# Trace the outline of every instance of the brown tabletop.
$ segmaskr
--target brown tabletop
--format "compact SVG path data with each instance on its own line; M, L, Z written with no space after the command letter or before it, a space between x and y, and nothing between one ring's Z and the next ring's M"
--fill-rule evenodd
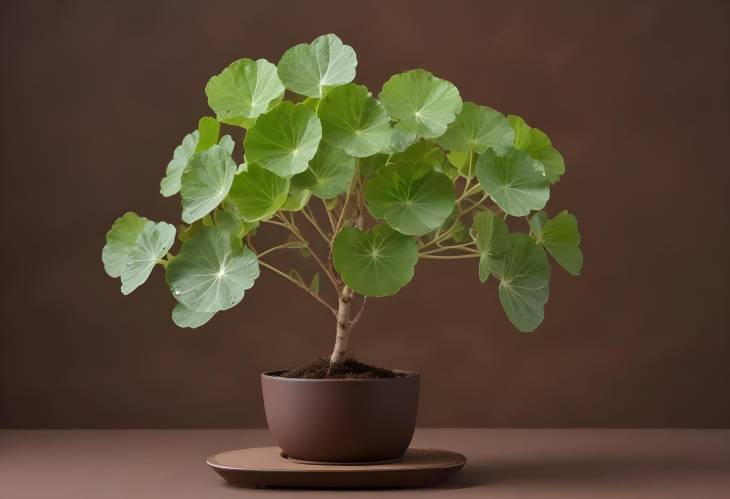
M450 483L437 489L390 490L314 490L240 489L229 486L204 463L209 455L226 450L272 444L267 430L0 430L0 498L17 499L153 498L206 499L229 498L334 498L343 497L374 498L403 497L523 499L538 498L677 498L706 499L730 497L730 430L574 430L422 429L417 431L413 445L455 450L467 456L468 463Z

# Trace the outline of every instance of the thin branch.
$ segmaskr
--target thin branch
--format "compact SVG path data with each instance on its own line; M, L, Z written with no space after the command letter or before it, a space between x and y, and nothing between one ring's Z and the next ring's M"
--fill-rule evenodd
M439 255L427 254L419 253L419 257L427 259L458 259L473 258L477 258L481 256L477 253L470 253L458 255Z
M358 311L352 320L350 321L349 326L350 332L358 322L360 319L365 309L366 303L367 301L367 297L363 296L362 301L360 307Z
M316 221L313 214L309 211L301 210L301 212L305 219L312 225L328 245L331 240L325 233Z
M302 243L297 243L287 242L267 249L257 254L257 257L262 257L270 253L281 249L294 248L300 248Z
M469 252L480 253L472 248L475 244L473 241L471 242L458 245L448 246L441 246L441 247L420 253L420 255L427 255L436 253L440 253L445 251L450 250L462 249Z
M325 211L331 227L332 231L334 232L336 228L336 223L333 217L333 215L331 211L327 205L327 202L323 199L321 199L322 204Z
M349 201L357 183L359 179L359 158L356 162L356 166L354 174L347 192L343 206L334 231L333 237L335 237L339 231L343 222L344 217L346 213Z
M299 288L305 291L316 300L323 305L337 318L337 313L336 309L317 294L316 294L310 289L305 285L296 280L286 273L267 263L259 260L259 264L265 268L279 275L287 280L292 283Z

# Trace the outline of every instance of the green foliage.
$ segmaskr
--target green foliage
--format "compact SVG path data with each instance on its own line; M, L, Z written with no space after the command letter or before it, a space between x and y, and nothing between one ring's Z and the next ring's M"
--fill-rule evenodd
M174 151L159 188L165 198L180 193L182 208L178 250L172 249L177 230L170 224L152 221L129 212L114 222L101 255L106 273L120 278L125 295L146 281L156 264L165 267L166 279L177 303L171 313L175 325L196 329L241 301L263 268L296 285L337 315L336 307L356 295L378 297L395 294L412 279L418 260L476 259L478 279L487 285L498 281L499 299L508 318L519 331L532 331L542 322L548 295L550 271L547 253L570 274L579 275L583 261L576 218L565 210L550 220L544 211L552 188L565 172L565 161L544 132L527 124L522 118L463 100L454 84L419 68L389 77L376 97L366 87L354 82L357 60L354 50L331 33L285 51L277 66L265 60L238 59L209 80L204 91L215 117L204 116ZM272 252L282 252L291 259L308 258L318 271L276 267ZM330 291L319 288L332 285L339 301L329 305ZM245 155L232 159L237 140ZM226 126L244 127L245 136L239 128L226 136Z
M365 296L388 296L396 293L413 278L415 264L418 259L418 251L415 239L401 234L383 223L366 232L356 228L345 228L336 236L333 246L333 260L335 268L354 291Z

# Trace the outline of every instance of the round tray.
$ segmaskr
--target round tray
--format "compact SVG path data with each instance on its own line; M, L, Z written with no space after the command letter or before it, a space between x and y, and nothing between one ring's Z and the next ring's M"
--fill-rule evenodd
M263 447L235 450L217 454L207 458L207 464L232 485L244 487L299 487L322 488L390 488L429 487L438 485L446 481L462 468L466 461L465 456L452 451L433 449L409 448L400 460L394 463L372 464L307 464L283 458L279 447Z

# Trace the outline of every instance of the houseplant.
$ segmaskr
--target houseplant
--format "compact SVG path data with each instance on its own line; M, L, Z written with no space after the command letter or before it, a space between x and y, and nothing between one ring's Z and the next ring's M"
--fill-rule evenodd
M117 219L108 233L102 257L107 274L121 278L121 293L128 294L145 282L157 265L164 269L166 281L176 302L171 318L180 327L197 328L239 303L264 269L305 291L334 317L336 334L327 369L313 372L319 387L347 372L346 357L350 333L362 315L367 298L394 295L411 280L418 259L473 259L476 276L484 283L497 283L500 302L510 321L519 331L532 332L542 322L550 275L549 255L570 274L578 275L582 262L576 218L564 210L551 218L544 211L552 187L566 171L563 159L546 135L517 116L505 116L491 108L463 101L455 85L419 68L390 77L376 98L366 87L353 83L357 62L354 50L332 34L287 50L277 65L264 60L239 59L211 78L204 89L214 117L203 117L177 148L161 182L162 196L181 195L183 225L179 227L128 213ZM272 265L266 256L288 249L315 262L320 270L312 276ZM297 457L319 460L378 460L405 450L400 442L396 450L338 454L301 451ZM255 236L264 229L281 231L282 242L267 248L260 247ZM414 420L418 377L400 374L388 380L410 379L416 394L403 410ZM231 128L245 154L234 154L236 139L221 133L221 123ZM297 383L274 373L264 376L264 383ZM320 292L320 282L333 288L336 303ZM182 244L176 253L171 252L176 236ZM409 422L400 434L414 431ZM311 239L320 238L320 249Z

